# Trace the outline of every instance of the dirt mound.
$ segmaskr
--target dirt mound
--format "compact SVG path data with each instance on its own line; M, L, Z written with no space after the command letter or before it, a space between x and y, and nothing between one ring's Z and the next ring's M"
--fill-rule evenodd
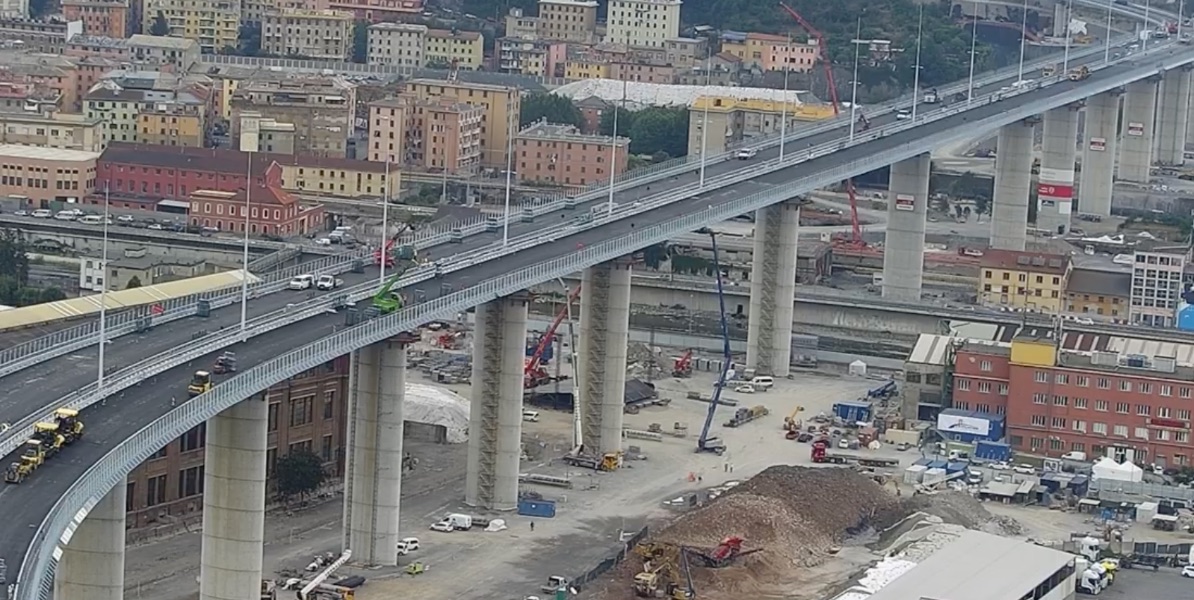
M948 491L932 495L916 495L886 507L876 516L875 526L880 529L886 529L913 512L921 512L939 517L943 522L1002 536L1018 536L1023 534L1023 529L1020 523L1011 518L993 516L979 501L969 494L955 491Z
M762 563L780 569L821 564L843 537L868 525L876 513L895 503L895 499L869 478L849 469L814 468L787 466L772 466L712 503L685 515L653 537L658 541L711 549L728 536L737 535L746 539L746 549L764 547L763 552L747 557L747 564Z

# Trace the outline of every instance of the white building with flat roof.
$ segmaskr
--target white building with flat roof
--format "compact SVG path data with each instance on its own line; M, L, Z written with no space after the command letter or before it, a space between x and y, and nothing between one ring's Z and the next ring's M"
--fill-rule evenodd
M605 42L644 48L665 48L667 40L679 37L682 0L609 0Z

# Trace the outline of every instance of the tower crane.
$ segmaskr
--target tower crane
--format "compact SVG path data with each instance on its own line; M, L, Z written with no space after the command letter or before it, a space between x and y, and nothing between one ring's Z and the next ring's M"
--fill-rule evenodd
M711 237L714 268L716 273L719 314L723 345L723 364L710 401L708 412L698 439L697 452L709 452L719 455L723 454L726 448L723 441L716 437L709 437L710 430L726 381L732 358L726 313L722 273L720 266L716 232L708 228L702 228L697 232L707 234Z
M796 11L785 3L780 1L779 6L795 20L806 32L810 37L816 40L820 57L820 61L825 72L829 94L835 117L840 115L841 110L828 49L828 44L823 34L813 26ZM852 237L848 245L857 248L862 248L867 245L863 239L858 214L856 192L852 179L847 179L845 185L848 196L851 213ZM860 110L858 124L865 130L870 127L870 122Z

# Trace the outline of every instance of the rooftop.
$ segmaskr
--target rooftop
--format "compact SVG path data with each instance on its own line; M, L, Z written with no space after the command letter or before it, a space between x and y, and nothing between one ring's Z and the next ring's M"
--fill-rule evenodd
M632 81L628 82L609 79L590 79L570 83L555 89L552 93L574 100L595 96L610 102L621 102L624 92L627 109L636 110L652 106L689 106L700 97L711 96L741 100L784 100L800 103L806 99L811 102L817 101L808 91L787 91L763 88L720 86L691 86L668 84L656 84Z
M253 187L249 204L266 204L283 206L298 203L297 198L285 190L269 185L258 185ZM224 192L212 190L195 190L190 195L190 199L205 199L218 200L241 203L245 203L245 190L241 188L233 192Z
M153 47L177 50L187 50L197 48L198 44L195 40L166 36L156 36L141 34L134 34L127 39L130 46Z
M337 10L327 9L321 10L289 8L271 10L268 14L279 15L283 17L302 18L316 18L342 20L352 20L354 17L352 12L343 10Z
M544 120L540 120L520 130L517 137L524 139L537 139L608 145L616 141L611 136L584 134L580 133L577 127L572 125L548 123ZM621 144L630 144L630 139L625 137L618 137L616 143Z
M368 30L389 31L401 31L425 33L430 30L427 26L419 24L398 23L390 22L383 22L368 26Z
M1067 293L1071 293L1107 296L1119 296L1126 297L1130 295L1131 281L1132 276L1130 272L1122 271L1108 271L1080 268L1075 267L1071 272L1066 289Z
M460 39L471 41L476 41L481 39L481 33L474 31L453 30L433 29L429 29L426 34L431 37L441 38Z
M93 152L11 144L0 144L0 156L25 159L70 162L78 162L93 161L100 157L99 153Z
M318 156L262 153L261 155L283 166L294 166L306 168L319 168L378 173L384 173L387 165L383 162Z
M422 79L414 79L408 82L408 87L419 85L433 87L439 87L460 88L481 91L487 91L501 93L518 93L517 88L500 85L496 85L481 83L473 83L462 81L452 81L420 78Z
M185 169L201 171L242 175L246 172L247 162L246 153L237 150L182 147L174 147L166 148L159 145L112 142L100 157L100 162L153 167ZM253 173L264 173L275 161L268 156L260 153L252 153Z
M868 600L911 600L928 598L934 600L1003 600L1031 595L1034 588L1074 561L1074 556L1064 552L977 531L967 531L909 571L871 595Z
M986 269L998 269L1058 275L1065 275L1070 262L1069 256L1031 252L1027 252L999 249L992 249L986 251L980 260L980 267Z
M538 0L538 4L554 4L578 6L581 7L596 8L599 4L594 0Z

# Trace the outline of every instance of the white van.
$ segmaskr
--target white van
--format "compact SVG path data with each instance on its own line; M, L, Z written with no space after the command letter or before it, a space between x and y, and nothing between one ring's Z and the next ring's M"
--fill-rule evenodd
M403 556L409 554L410 552L417 551L420 547L420 542L418 538L412 537L406 537L397 543L397 556Z
M757 391L766 391L774 387L775 382L772 376L756 376L749 382Z
M102 216L94 215L87 215L78 219L81 224L92 225L99 225L103 224L104 220Z
M45 209L37 209L32 212L31 216L35 218L49 218L53 217L52 211Z
M73 221L77 219L76 213L72 210L64 210L60 211L54 215L54 220L67 221Z
M522 415L522 420L528 422L538 422L540 417L540 412L533 410L523 410Z
M289 281L288 288L291 290L305 290L309 289L314 285L315 281L314 275L310 274L297 275Z

